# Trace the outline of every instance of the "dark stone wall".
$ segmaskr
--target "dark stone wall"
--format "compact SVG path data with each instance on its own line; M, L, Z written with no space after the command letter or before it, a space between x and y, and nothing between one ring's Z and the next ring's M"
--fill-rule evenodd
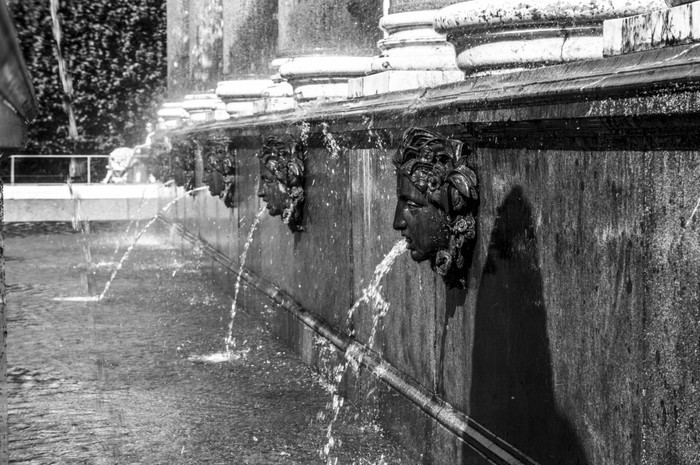
M700 365L697 360L700 347L700 238L698 234L700 191L700 157L697 152L674 151L655 154L646 160L648 197L645 234L650 242L645 259L646 284L644 321L642 402L644 407L645 443L643 459L647 463L692 463L698 458L698 406L700 402Z
M700 118L700 91L692 84L665 91L658 76L642 90L638 88L648 75L643 59L657 67L667 63L654 54L582 64L467 81L439 88L386 96L382 101L344 102L304 114L246 120L185 131L189 137L227 136L238 149L237 204L231 214L230 258L238 261L260 200L255 196L259 175L256 153L266 135L298 132L302 122L309 131L304 232L292 234L279 218L262 215L245 266L282 289L305 308L341 331L355 330L355 339L367 345L377 312L364 303L349 323L344 315L370 281L375 267L401 236L392 229L397 185L391 158L404 129L416 125L473 143L472 163L479 177L480 193L477 238L465 291L448 290L426 263L418 264L403 254L382 282L381 293L391 307L381 320L371 348L402 373L541 464L692 464L700 454L697 434L700 324L699 271L700 159L696 129ZM362 409L374 410L383 427L423 456L425 463L481 463L478 457L442 427L360 373L350 375L343 388ZM316 336L267 298L246 288L243 307L264 317L272 329L317 367L327 364ZM184 223L205 238L214 235L206 209L193 210L190 204L177 210ZM668 69L670 87L698 68L690 47L683 56L694 61ZM327 150L329 131L343 150ZM572 84L570 70L582 74ZM663 51L675 59L678 51ZM628 66L640 66L632 76ZM221 202L205 195L206 202Z
M648 280L648 265L657 245L647 252L648 244L664 244L681 258L697 251L697 239L660 240L680 227L680 212L688 216L693 206L688 192L676 211L667 211L668 196L678 199L683 185L690 191L694 177L680 185L677 178L656 171L697 162L696 157L639 152L611 151L497 149L481 147L472 156L480 177L481 197L477 242L466 291L448 290L426 263L417 264L404 254L382 282L382 293L391 309L379 323L373 349L410 377L540 463L639 463L642 452L642 416L661 445L677 444L673 436L693 437L692 411L680 407L694 399L692 372L684 371L686 360L675 355L680 347L693 347L695 314L675 317L665 292L675 288L676 305L697 308L697 275L687 273L692 256L664 268L665 280L657 292ZM286 291L298 302L333 325L348 331L346 312L371 279L376 265L401 237L391 226L395 205L395 180L390 149L358 149L332 154L322 147L308 150L307 200L303 233L292 233L279 219L264 212L247 255L246 268ZM228 241L233 260L240 257L256 213L263 206L256 195L259 175L255 149L238 150L237 206L231 212L231 230L206 193L198 206L184 207L187 227L225 253ZM312 336L278 308L273 327L300 350L310 363L320 358ZM351 323L360 341L367 342L376 312L363 303ZM244 288L241 305L249 311L274 312L264 297ZM406 435L406 424L393 425L395 435ZM653 361L669 356L676 365ZM433 443L430 454L446 454ZM647 412L642 409L654 395Z
M246 261L246 267L264 279L277 285L287 292L305 308L311 308L332 325L342 325L344 313L352 303L352 267L348 266L352 258L351 228L349 222L351 217L348 193L348 158L331 157L325 149L312 149L307 152L306 201L303 223L304 231L300 233L292 233L279 217L272 217L265 211L254 233ZM238 256L242 255L246 239L254 218L264 205L257 195L259 175L258 160L253 150L241 150L238 161L242 172L237 190L239 202L237 211L239 228L238 237Z

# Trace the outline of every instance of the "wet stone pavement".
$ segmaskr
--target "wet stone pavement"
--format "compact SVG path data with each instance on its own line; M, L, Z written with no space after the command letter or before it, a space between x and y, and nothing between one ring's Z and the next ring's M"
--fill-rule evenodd
M54 464L304 464L327 463L318 452L325 444L332 396L322 388L321 378L264 330L245 311L239 311L234 322L235 359L222 363L196 362L187 358L223 351L232 299L205 278L207 271L196 249L185 256L155 232L144 235L102 302L54 301L55 297L75 297L98 294L130 241L122 236L127 224L92 224L88 238L61 224L6 225L6 260L8 339L8 370L10 463ZM336 443L330 455L339 464L417 463L383 435L380 428L346 404L332 430ZM89 243L90 258L84 252L84 243ZM114 253L117 240L122 246Z

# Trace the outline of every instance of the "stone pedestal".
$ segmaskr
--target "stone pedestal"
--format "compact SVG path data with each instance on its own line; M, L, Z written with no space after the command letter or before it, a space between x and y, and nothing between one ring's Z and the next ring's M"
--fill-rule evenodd
M248 116L255 113L255 102L263 98L265 90L274 84L272 80L266 79L249 79L247 80L241 80L223 81L218 83L216 91L216 95L225 103L226 112L232 117Z
M381 19L379 25L386 35L377 44L381 52L373 61L371 67L373 72L378 73L363 78L350 80L348 97L353 98L420 87L431 87L463 79L463 73L457 68L453 46L446 40L445 35L437 32L433 28L434 17L438 10L414 10L388 14ZM390 2L389 11L394 7L402 9L419 6L423 6L426 2ZM442 1L442 5L450 3Z
M176 129L184 125L189 119L189 114L183 107L181 102L165 102L160 108L157 113L158 121L158 130L165 130Z
M447 34L447 40L454 45L457 57L457 65L468 75L499 72L579 60L599 58L603 56L602 24L604 20L635 15L667 7L663 0L608 1L596 0L585 2L570 0L541 0L536 3L529 3L518 0L506 0L495 3L489 0L474 0L445 7L436 15L434 26L437 31Z
M604 21L604 55L611 56L691 43L700 41L700 5L697 1L664 10L659 10L636 16Z
M280 75L294 87L295 97L299 100L326 99L338 99L347 98L347 81L351 78L365 75L371 72L371 56L375 55L375 43L382 37L377 25L382 13L382 3L374 0L280 0L278 13L279 29L277 56L291 59L280 67Z
M272 80L272 85L265 89L263 93L263 99L259 100L254 103L256 113L265 113L281 111L293 109L297 106L292 85L287 82L279 73L280 67L289 60L287 59L277 59L270 62L270 67L274 72L270 79Z
M225 103L215 94L192 94L185 96L181 104L183 109L189 114L189 121L195 124L209 122L217 120L228 119L228 114L225 110Z
M324 56L309 56L290 59L280 67L280 74L294 87L294 96L296 100L303 101L324 99L329 100L348 98L348 82L350 78L364 76L371 73L372 57Z

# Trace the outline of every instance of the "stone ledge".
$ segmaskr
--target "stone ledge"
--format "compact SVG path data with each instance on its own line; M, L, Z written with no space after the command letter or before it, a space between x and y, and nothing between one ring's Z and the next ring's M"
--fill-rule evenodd
M670 8L630 17L608 20L604 22L603 33L604 49L603 53L606 57L696 42L700 41L700 5L696 2Z
M626 118L632 125L642 117L653 117L664 123L672 116L686 119L693 115L700 116L700 47L688 45L633 54L541 68L500 75L469 77L462 81L426 89L418 89L365 98L326 103L278 115L263 115L226 122L205 124L195 128L184 128L174 133L233 131L244 138L265 126L273 133L277 127L286 130L290 124L331 120L351 128L366 129L363 122L372 117L374 128L385 127L410 126L419 117L424 125L430 125L433 117L442 125L479 124L554 121L589 121L594 126L617 117Z
M418 88L434 87L441 85L458 81L464 80L464 73L458 70L450 71L387 71L360 78L352 79L348 82L348 98L358 98Z

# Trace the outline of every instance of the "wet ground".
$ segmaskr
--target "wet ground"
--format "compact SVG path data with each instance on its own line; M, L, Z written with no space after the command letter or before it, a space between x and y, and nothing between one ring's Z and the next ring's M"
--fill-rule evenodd
M234 322L235 359L224 363L192 362L189 358L223 351L232 299L211 284L196 250L185 256L154 233L145 234L102 302L54 301L56 297L76 297L99 293L129 241L121 238L127 224L115 224L93 224L88 238L90 258L84 252L85 238L66 225L6 225L6 280L8 284L8 370L10 463L121 464L301 464L326 463L318 451L325 445L331 396L324 390L317 375L245 313L239 311ZM417 463L384 436L379 426L361 418L347 403L332 430L336 443L330 455L341 464ZM87 259L91 262L94 276L88 279ZM117 240L124 245L114 254Z

